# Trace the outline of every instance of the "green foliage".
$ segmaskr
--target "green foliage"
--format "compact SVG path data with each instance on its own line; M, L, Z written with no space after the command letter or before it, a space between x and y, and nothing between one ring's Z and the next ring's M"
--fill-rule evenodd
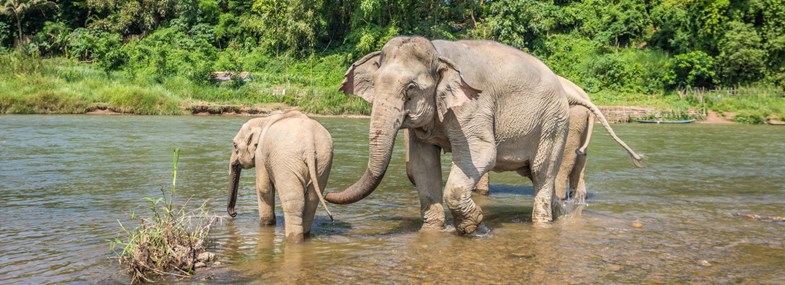
M715 76L714 67L714 59L704 52L700 51L694 51L689 53L676 55L665 63L665 69L667 70L663 79L671 87L681 88L700 87L708 87L712 85Z
M732 120L739 123L752 124L766 124L766 118L768 115L767 113L760 111L750 110L746 110L736 114Z
M364 27L364 28L355 30L354 32L348 35L347 39L352 42L355 42L354 51L358 54L366 54L376 50L380 50L387 41L399 34L400 30L392 25L385 28L377 26Z
M87 2L89 7L97 12L104 17L97 19L90 24L91 28L117 33L140 34L144 34L154 30L160 25L162 21L174 18L178 2L177 0L92 0ZM179 7L182 8L187 8L187 4Z
M3 74L14 76L0 79L4 88L23 92L1 91L3 112L78 112L98 106L139 113L178 113L204 101L220 105L284 104L319 113L368 113L367 103L335 92L349 63L381 47L392 37L400 35L419 35L434 39L493 39L533 53L560 75L578 84L601 102L611 104L650 104L662 107L693 106L698 103L674 96L674 88L766 86L782 91L785 87L785 0L706 0L672 1L596 0L573 1L507 0L473 1L352 0L338 1L310 0L163 0L92 0L84 1L4 0L0 25L0 62ZM255 80L213 83L209 77L213 71L249 71ZM728 106L724 103L711 107L739 111L752 106L744 104ZM766 97L751 97L742 101L760 100L777 105ZM775 107L767 116L783 116ZM40 85L32 87L16 82L23 80ZM40 60L44 57L74 60Z
M165 78L171 76L180 76L189 78L200 84L206 83L212 70L212 64L218 51L198 34L192 37L175 28L163 28L139 41L133 41L123 46L121 51L127 54L128 62L125 66L132 75L144 77L151 77L160 83Z
M734 21L729 24L729 29L720 40L718 46L720 53L718 57L719 69L723 82L731 84L744 83L750 83L762 78L766 70L766 52L762 46L761 38L751 25Z
M494 39L525 51L530 51L536 54L541 52L544 48L545 36L555 23L551 15L557 13L556 6L544 2L533 0L518 1L514 0L503 0L499 1L493 1L491 9L492 16L488 17L488 27L493 35Z
M574 17L576 28L583 36L589 37L599 43L604 45L623 46L639 42L643 40L652 24L647 12L647 8L645 4L639 1L627 0L616 1L600 0L591 0L579 3L575 3L573 7L577 10Z
M177 99L173 98L171 94L165 90L157 88L150 89L132 86L119 86L117 87L111 87L104 90L105 93L101 94L101 101L107 102L115 110L122 113L129 113L147 115L174 115L182 113Z
M63 22L56 22L46 21L44 25L43 29L36 34L32 39L31 44L36 45L42 54L49 55L60 53L61 54L65 54L69 35L71 31Z
M12 16L16 23L17 33L16 38L17 42L21 42L24 37L23 32L23 26L22 21L25 20L25 16L31 9L46 8L57 7L54 1L43 0L4 0L0 9L0 15L7 15Z
M355 114L370 115L371 105L358 96L348 96L335 90L315 90L314 92L310 92L299 101L298 105L301 110L312 113L336 115L343 114Z
M11 26L4 22L0 22L0 46L1 46L8 41L7 40L11 38L12 37Z
M639 64L626 62L622 57L614 54L603 54L595 57L586 62L582 67L582 73L586 90L598 91L603 89L622 90L625 88L635 88L634 80L641 77L643 72L642 68Z

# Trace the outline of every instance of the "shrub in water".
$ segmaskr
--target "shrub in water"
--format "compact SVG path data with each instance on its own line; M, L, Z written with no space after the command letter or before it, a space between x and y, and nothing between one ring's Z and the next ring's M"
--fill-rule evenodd
M208 234L212 224L217 218L208 212L205 201L197 210L187 210L187 202L181 206L176 207L173 202L176 192L176 174L179 149L175 149L173 159L172 187L168 194L161 187L162 197L156 198L147 197L151 216L147 217L138 217L132 211L130 219L139 224L135 229L129 230L118 221L125 236L116 238L110 241L111 248L117 256L119 263L125 267L133 282L144 281L152 281L155 276L185 276L193 273L198 255L206 250Z

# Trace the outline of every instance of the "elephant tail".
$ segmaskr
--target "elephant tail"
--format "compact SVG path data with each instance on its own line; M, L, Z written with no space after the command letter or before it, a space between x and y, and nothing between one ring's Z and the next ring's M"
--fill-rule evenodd
M596 106L587 100L579 97L568 94L567 98L570 106L576 106L574 105L582 106L592 111L594 114L600 121L608 132L611 137L621 146L626 150L632 159L633 164L637 167L643 167L641 161L643 160L644 156L638 154L633 150L623 141L618 137L610 126L608 122L604 116Z
M305 142L307 146L306 153L306 163L309 170L310 178L311 182L313 185L317 195L323 207L327 213L331 221L334 221L333 216L328 208L323 195L321 187L320 188L316 167L316 157L315 142L312 135L308 137L312 140L308 142Z
M585 138L584 137L583 144L577 149L576 150L576 154L581 155L585 155L587 154L586 150L591 139L591 138L593 131L595 117L593 114L589 114L586 119L587 120L587 124L586 133L584 134Z

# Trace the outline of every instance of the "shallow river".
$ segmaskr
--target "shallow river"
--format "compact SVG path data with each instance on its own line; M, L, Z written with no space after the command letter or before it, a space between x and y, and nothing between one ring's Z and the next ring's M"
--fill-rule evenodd
M534 227L530 222L532 190L529 180L507 173L493 173L490 197L473 196L483 210L492 235L482 238L460 237L451 232L421 233L417 194L405 176L401 135L386 177L375 193L359 203L345 206L331 205L337 221L331 222L322 209L318 210L312 238L304 244L284 244L281 207L277 207L278 227L258 227L253 171L243 171L236 218L220 221L210 234L215 240L214 250L224 265L199 275L207 283L286 283L309 284L406 283L549 283L752 283L785 284L785 223L766 218L785 216L785 128L761 126L647 125L613 125L621 137L636 150L647 155L646 168L635 169L622 149L613 143L602 128L595 128L586 175L590 202L580 215L560 220L549 227ZM171 150L181 148L177 195L199 202L209 199L209 208L225 217L227 166L232 137L247 118L234 117L58 116L0 116L0 284L34 283L128 283L112 255L107 241L119 234L118 220L127 223L129 211L146 214L144 197L160 197L160 188L171 184ZM320 119L334 137L335 157L327 191L342 190L361 175L367 162L367 119ZM752 219L743 215L760 215L763 219ZM632 226L635 221L644 225L640 229Z

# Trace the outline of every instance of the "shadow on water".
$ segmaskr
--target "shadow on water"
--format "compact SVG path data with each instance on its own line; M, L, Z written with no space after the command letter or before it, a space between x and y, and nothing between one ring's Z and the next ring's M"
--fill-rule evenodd
M514 194L533 195L534 188L530 185L526 186L517 185L497 184L489 184L489 190L491 197L495 194ZM521 177L521 181L526 178ZM493 174L490 175L493 176Z

